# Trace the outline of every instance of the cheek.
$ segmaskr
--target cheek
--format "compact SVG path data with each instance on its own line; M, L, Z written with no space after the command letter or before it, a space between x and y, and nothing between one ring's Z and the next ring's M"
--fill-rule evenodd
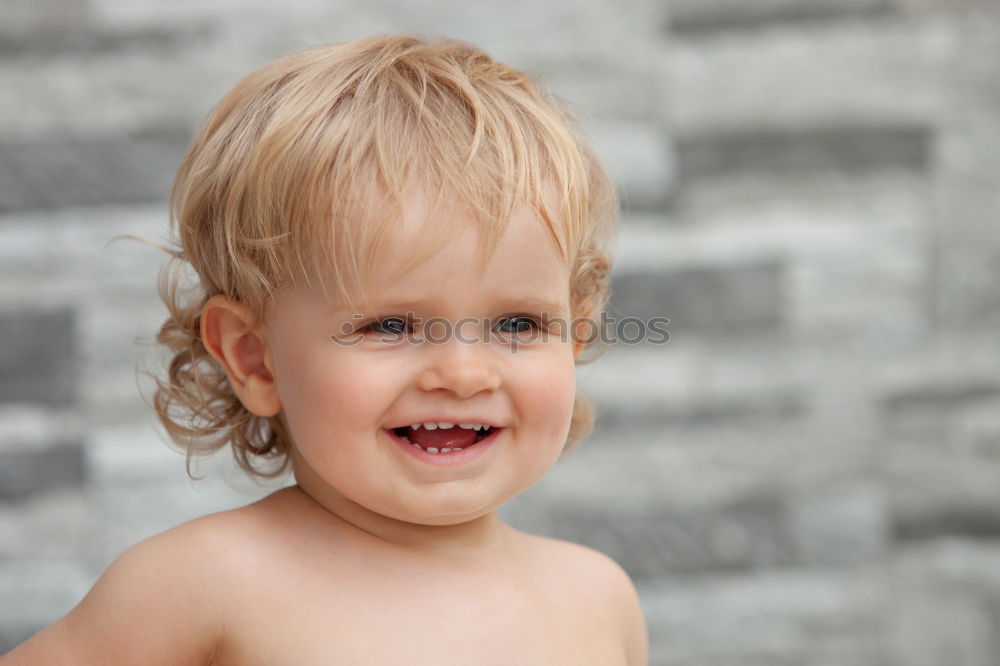
M337 430L341 431L362 427L373 428L377 415L382 411L382 403L390 393L391 374L379 363L362 363L348 354L329 353L320 355L313 354L306 357L275 359L277 386L280 399L294 437L302 444L311 432Z
M571 354L551 354L547 358L532 360L526 358L524 374L524 416L527 421L544 428L547 434L556 439L564 440L568 430L573 408L576 391L575 378L575 367Z

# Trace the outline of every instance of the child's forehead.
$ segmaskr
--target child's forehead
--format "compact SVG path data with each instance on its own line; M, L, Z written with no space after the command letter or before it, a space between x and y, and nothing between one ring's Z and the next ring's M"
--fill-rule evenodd
M406 198L395 218L356 220L352 241L333 253L333 262L323 274L322 282L327 298L354 308L377 303L415 303L434 300L442 276L433 272L434 262L468 262L480 279L489 273L498 300L524 301L544 283L561 282L552 278L565 275L568 291L568 261L564 251L565 242L560 236L565 230L551 228L556 221L525 201L518 201L505 219L491 219L469 205L444 197L433 198L422 192ZM561 293L552 293L547 302L554 305L562 302Z

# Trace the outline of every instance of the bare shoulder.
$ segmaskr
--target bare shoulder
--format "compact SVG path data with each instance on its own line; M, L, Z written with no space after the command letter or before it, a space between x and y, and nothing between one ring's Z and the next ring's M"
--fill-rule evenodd
M526 543L533 552L531 557L538 562L542 562L547 575L558 582L563 594L574 597L579 601L605 609L619 628L630 666L645 666L648 658L648 638L645 620L636 589L630 577L614 559L594 549L573 543L545 537L525 535L527 539Z
M601 552L579 544L535 535L523 535L531 557L546 569L546 574L562 582L578 583L586 580L586 585L581 587L606 602L620 602L636 596L630 577L615 560Z
M600 582L616 587L629 580L627 575L618 563L608 556L596 550L576 543L545 537L532 535L530 538L532 547L537 550L537 555L545 558L568 576L577 579L582 575L595 578L595 582Z
M250 532L258 511L240 509L199 518L144 540L129 548L110 564L81 602L62 619L39 633L0 660L0 666L21 666L43 663L55 666L83 664L212 664L225 632L225 617L231 576L240 569L238 542Z

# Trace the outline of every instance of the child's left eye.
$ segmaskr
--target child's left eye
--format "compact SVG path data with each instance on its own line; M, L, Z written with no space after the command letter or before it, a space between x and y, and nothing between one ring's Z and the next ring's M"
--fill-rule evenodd
M518 315L516 316L510 316L501 318L493 328L494 332L509 333L526 333L541 326L535 318L528 316Z

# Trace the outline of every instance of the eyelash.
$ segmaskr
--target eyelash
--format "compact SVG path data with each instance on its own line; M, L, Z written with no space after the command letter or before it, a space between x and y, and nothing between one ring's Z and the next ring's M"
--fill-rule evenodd
M400 331L386 331L378 330L378 327L387 322L401 322L406 326L412 328L413 322L405 317L398 317L390 316L370 322L358 328L357 330L364 333L396 335L400 335ZM406 332L412 334L412 330Z
M521 314L514 315L507 315L501 318L501 321L506 320L523 320L529 322L532 328L536 330L541 330L542 325L537 318L529 315ZM529 331L505 331L505 333L526 333ZM494 329L494 332L499 332Z

